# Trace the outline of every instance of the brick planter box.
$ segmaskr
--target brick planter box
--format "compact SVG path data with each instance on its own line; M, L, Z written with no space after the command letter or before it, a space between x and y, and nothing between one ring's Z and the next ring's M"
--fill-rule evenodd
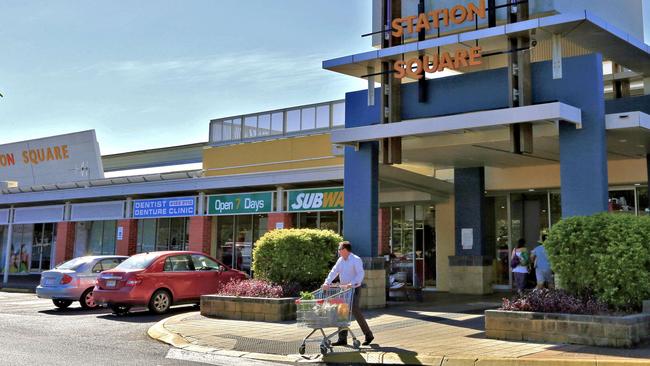
M565 343L585 345L630 348L645 340L650 338L650 314L637 314L625 316L595 316L551 313L519 312L496 310L486 310L485 315L485 321L486 337L494 339L522 341L532 341L554 343Z
M236 320L246 320L272 322L291 320L296 319L296 311L295 298L266 298L244 297L213 295L202 295L200 305L201 315Z

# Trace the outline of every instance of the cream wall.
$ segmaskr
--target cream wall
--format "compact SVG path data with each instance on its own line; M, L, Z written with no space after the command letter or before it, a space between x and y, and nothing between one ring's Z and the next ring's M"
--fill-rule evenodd
M445 202L436 204L435 226L436 228L436 288L440 291L449 291L450 278L449 277L450 272L448 256L453 256L455 251L455 215L454 196L450 196L449 200Z
M491 191L516 190L560 188L560 166L558 164L531 167L499 168L487 167L485 171L485 178L486 190ZM647 168L645 159L630 159L628 160L612 160L608 161L608 178L610 186L621 185L631 185L637 183L647 183ZM585 177L586 183L590 177Z

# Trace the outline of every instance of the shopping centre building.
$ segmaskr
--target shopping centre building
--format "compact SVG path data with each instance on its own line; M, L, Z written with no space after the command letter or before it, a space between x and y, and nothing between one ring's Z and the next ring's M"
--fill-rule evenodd
M416 287L461 293L487 293L511 288L512 278L507 255L520 237L533 247L542 233L563 217L613 211L634 215L650 215L648 187L648 155L650 151L650 46L643 41L650 25L650 6L640 0L624 2L598 1L519 1L509 7L506 1L461 1L377 0L373 2L372 51L324 61L323 69L369 80L367 90L349 92L340 100L210 120L208 142L101 156L93 131L0 146L0 181L5 181L0 196L0 234L5 274L37 273L67 259L86 254L131 254L155 250L184 249L203 251L248 272L255 241L268 230L293 227L311 227L337 230L353 243L354 249L374 267L384 262L397 279ZM133 169L169 167L191 164L197 169L144 175L122 174Z

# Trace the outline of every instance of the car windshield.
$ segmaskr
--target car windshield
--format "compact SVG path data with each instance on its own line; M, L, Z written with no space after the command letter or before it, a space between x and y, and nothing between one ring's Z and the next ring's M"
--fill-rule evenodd
M151 253L152 254L143 254L135 255L127 259L116 267L115 269L127 270L136 269L144 269L148 267L159 255Z
M91 261L92 259L93 258L85 257L78 257L80 258L75 258L64 263L56 267L56 269L67 270L76 270L81 266Z

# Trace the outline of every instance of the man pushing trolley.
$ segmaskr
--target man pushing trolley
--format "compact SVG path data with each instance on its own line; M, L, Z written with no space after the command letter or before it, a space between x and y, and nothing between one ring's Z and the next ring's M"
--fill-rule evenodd
M352 334L354 348L359 349L361 344L349 328L352 313L365 336L364 345L369 345L374 337L359 307L359 303L361 292L361 287L364 277L363 264L361 258L352 253L351 244L347 241L342 241L338 247L339 258L320 289L312 293L314 299L305 299L297 300L297 316L298 324L313 329L311 333L304 339L299 349L300 355L305 353L305 344L313 334L319 331L322 335L320 350L322 354L326 354L334 346L347 345L348 332ZM328 327L338 327L337 331L327 336L323 329ZM338 340L333 343L329 340L338 334ZM338 277L340 283L334 286L332 282Z

